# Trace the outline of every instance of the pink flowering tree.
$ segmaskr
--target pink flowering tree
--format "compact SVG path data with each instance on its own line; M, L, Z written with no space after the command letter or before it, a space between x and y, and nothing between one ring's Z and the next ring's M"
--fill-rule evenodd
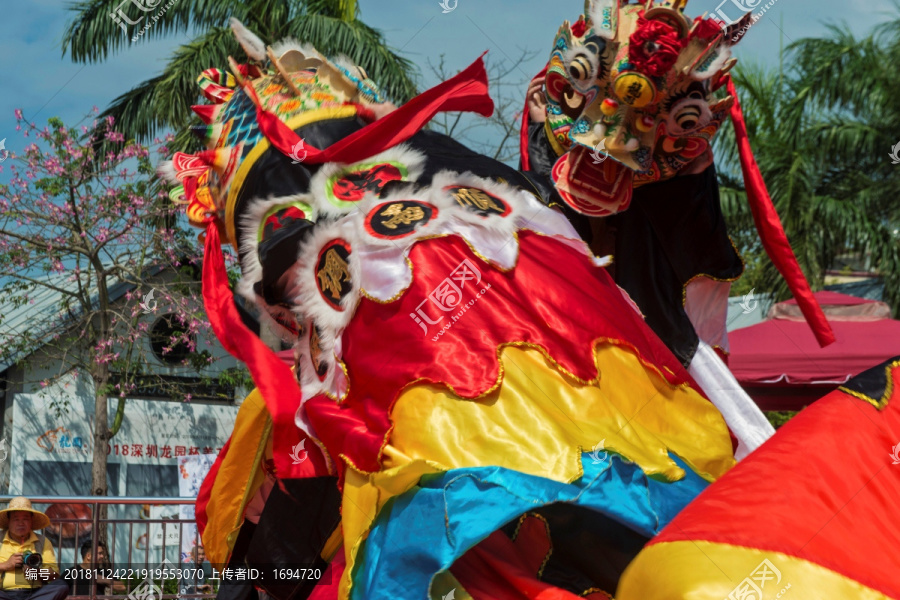
M197 348L199 339L214 348L200 298L200 260L195 230L190 230L153 168L168 153L164 140L156 140L153 153L115 131L112 118L97 120L89 116L86 124L71 129L54 117L43 129L27 121L16 111L19 132L26 138L24 151L0 165L0 212L0 299L14 310L0 315L0 358L10 365L39 350L47 365L62 365L30 382L47 388L61 378L88 377L95 396L92 479L91 494L107 495L107 445L121 426L127 396L137 389L151 388L189 402L191 396L147 354L151 351L172 365L228 387L246 385L244 370L212 368L216 359L210 350ZM44 312L28 316L26 327L18 327L9 317L31 307ZM52 405L59 416L68 409L62 399ZM44 299L51 296L59 300L49 310ZM109 418L108 403L117 402L113 418ZM156 327L162 317L165 327Z

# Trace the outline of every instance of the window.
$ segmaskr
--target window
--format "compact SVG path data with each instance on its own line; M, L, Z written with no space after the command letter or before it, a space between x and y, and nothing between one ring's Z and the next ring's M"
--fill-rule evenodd
M186 325L182 324L174 313L169 313L159 318L150 329L150 342L152 350L158 359L164 363L172 365L180 364L188 357L191 352L190 346L184 338L187 331ZM192 334L188 334L188 338L195 344L196 340Z

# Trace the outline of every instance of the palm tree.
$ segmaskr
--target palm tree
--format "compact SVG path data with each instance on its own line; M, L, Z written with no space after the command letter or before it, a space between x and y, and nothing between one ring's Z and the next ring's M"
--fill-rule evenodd
M356 0L180 0L171 5L154 25L139 37L138 41L191 31L202 31L200 36L176 49L162 73L147 80L115 99L102 115L115 116L117 128L128 136L140 140L149 140L161 130L170 129L179 133L174 146L184 149L192 144L186 129L192 122L190 107L200 99L196 78L205 69L216 66L226 67L229 54L242 62L243 53L227 24L230 17L235 17L268 43L291 37L313 44L323 54L331 56L343 54L365 69L393 101L404 102L416 94L416 71L412 62L400 56L387 45L381 33L359 20L359 10ZM70 6L75 15L68 25L62 43L63 54L69 54L74 61L88 63L104 61L109 54L130 47L133 34L144 24L134 25L128 34L110 15L120 8L140 14L127 0L82 0ZM154 11L146 12L145 23L165 6L161 0L131 0L154 6Z
M888 156L900 133L900 76L887 66L900 54L900 19L859 41L844 28L830 27L828 38L800 40L787 49L788 68L768 69L752 65L741 67L734 76L745 114L749 134L761 170L799 262L815 290L824 284L825 272L840 254L855 253L868 256L873 269L885 279L885 300L900 312L900 208L896 202L900 189L900 166L894 166ZM778 299L788 295L787 287L763 253L755 233L741 180L735 145L729 128L718 140L723 209L748 264L746 280L736 291L753 288L774 292Z

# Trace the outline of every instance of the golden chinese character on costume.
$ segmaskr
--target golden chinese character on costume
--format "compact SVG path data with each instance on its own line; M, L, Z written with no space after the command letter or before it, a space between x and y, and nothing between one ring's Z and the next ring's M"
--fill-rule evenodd
M380 213L380 216L391 217L388 220L382 221L382 225L390 229L395 229L399 224L408 225L421 220L425 218L425 214L421 207L406 207L405 209L401 203L395 203L387 207L384 211Z
M325 263L317 274L319 280L319 284L323 291L327 291L335 299L339 300L343 281L350 281L350 274L347 262L343 259L333 247L325 253Z
M504 209L496 204L493 198L483 191L475 188L461 188L452 193L460 206L473 206L480 210L493 210L502 213Z
M310 348L310 357L314 368L317 373L320 371L320 359L321 351L319 335L316 327L312 327L309 344Z

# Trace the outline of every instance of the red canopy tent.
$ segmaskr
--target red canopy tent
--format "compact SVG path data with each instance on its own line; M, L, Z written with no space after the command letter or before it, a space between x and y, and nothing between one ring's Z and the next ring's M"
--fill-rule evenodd
M770 310L766 320L756 325L733 331L729 335L730 348L729 367L742 386L763 410L798 410L831 391L857 374L900 354L900 321L890 319L890 308L884 303L827 291L814 293L837 337L837 342L825 348L820 348L794 300L777 304Z

